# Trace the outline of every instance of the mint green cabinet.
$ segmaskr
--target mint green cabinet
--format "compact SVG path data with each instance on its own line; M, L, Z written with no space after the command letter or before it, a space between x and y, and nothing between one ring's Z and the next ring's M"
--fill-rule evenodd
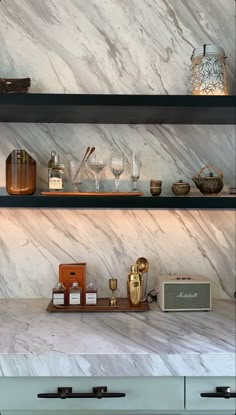
M215 411L222 411L222 415L225 415L226 411L232 411L233 415L236 413L236 399L232 398L228 399L212 397L201 397L201 393L215 393L217 387L229 386L232 392L236 392L236 382L235 377L186 377L186 410L192 410L205 411L213 411L212 414L214 415Z
M120 411L124 414L130 411L144 411L145 414L155 411L180 411L184 409L184 377L137 377L133 378L113 377L92 378L86 377L66 377L62 378L54 377L30 377L23 378L19 377L17 378L0 378L0 413L4 411L15 411L19 410L30 411L28 415L32 415L32 411L46 411L47 415L52 413L49 411L66 411L68 415L69 411L76 411L76 414L84 414L88 415L89 411L101 411L101 413L110 415L116 411ZM58 387L72 387L74 392L92 392L92 388L98 386L107 386L109 392L123 392L127 395L121 398L87 399L67 399L37 398L37 394L42 393L56 393Z
M236 415L236 399L204 398L200 396L203 392L211 393L215 392L217 386L230 386L233 392L236 392L235 378L231 377L129 377L66 377L62 378L56 377L22 377L12 378L0 378L0 415ZM99 400L94 398L84 399L37 399L37 393L56 393L58 387L72 387L74 392L91 392L94 386L108 386L108 392L124 392L127 396L123 398L107 398Z

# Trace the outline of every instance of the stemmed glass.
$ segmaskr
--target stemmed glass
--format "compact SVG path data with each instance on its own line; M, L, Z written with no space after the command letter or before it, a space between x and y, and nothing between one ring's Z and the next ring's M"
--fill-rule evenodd
M110 168L115 178L115 189L117 193L119 191L120 181L120 175L123 173L124 169L124 155L120 152L116 151L111 154L110 163Z
M133 191L137 191L137 180L139 179L140 175L140 163L139 154L132 152L131 161L131 179L133 183Z
M95 174L95 178L96 192L99 192L100 188L100 173L106 165L106 161L104 159L103 155L102 155L95 153L91 155L87 161L87 163L90 168Z

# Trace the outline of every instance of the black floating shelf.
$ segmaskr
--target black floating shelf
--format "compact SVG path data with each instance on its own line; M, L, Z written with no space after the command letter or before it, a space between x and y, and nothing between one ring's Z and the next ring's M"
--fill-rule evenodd
M236 120L236 96L228 96L156 95L96 95L92 94L88 95L78 94L30 94L0 94L0 122L73 123L94 123L117 124L231 124L235 124Z
M54 196L36 196L0 196L0 208L4 207L7 208L67 208L84 209L82 208L93 209L99 208L108 209L191 209L236 209L236 197L151 197L102 197Z

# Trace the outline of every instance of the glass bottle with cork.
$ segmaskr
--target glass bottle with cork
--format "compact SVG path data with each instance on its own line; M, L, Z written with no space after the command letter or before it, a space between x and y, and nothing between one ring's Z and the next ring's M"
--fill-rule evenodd
M63 191L64 189L64 164L60 164L59 161L59 155L54 154L53 157L54 163L48 172L49 176L48 185L49 183L49 191Z

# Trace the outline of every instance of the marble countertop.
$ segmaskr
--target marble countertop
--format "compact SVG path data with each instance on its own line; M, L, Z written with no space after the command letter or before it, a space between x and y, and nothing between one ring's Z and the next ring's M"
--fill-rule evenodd
M228 300L218 300L213 303L213 312L196 312L162 313L156 304L152 304L151 311L142 313L60 313L52 314L45 311L50 300L44 299L31 300L3 299L0 303L0 376L161 376L235 376L235 302Z

